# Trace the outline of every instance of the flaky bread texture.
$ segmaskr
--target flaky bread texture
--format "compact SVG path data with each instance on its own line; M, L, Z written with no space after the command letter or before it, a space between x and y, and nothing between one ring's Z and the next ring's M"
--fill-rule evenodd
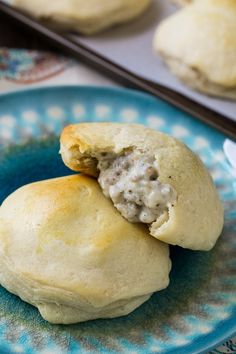
M177 201L168 207L168 221L157 220L150 225L150 232L152 236L167 243L196 250L208 250L213 247L222 230L223 222L223 209L211 177L200 159L182 143L172 137L145 127L141 125L106 123L83 123L67 126L63 131L61 137L61 153L64 163L73 170L78 171L97 177L98 173L96 156L100 153L122 154L127 149L138 149L153 155L158 162L159 181L172 186L177 193Z
M35 183L22 187L9 196L0 207L0 284L10 291L38 308L42 316L49 322L69 324L97 318L111 318L127 314L147 300L153 292L167 287L169 282L169 273L171 265L168 246L155 240L150 236L147 228L132 224L125 220L102 193L96 180L86 176L74 175Z
M94 34L114 25L124 23L133 20L144 12L150 4L150 0L80 0L59 0L55 1L41 0L14 0L14 5L28 12L37 18L47 21L72 30L78 31L87 35Z
M154 37L153 47L164 59L174 74L190 86L195 89L208 94L232 99L236 99L236 4L235 0L197 0L192 4L179 11L175 14L164 20L158 27Z

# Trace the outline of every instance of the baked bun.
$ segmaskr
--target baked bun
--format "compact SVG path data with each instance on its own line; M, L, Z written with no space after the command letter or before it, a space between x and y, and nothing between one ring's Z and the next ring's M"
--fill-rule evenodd
M59 0L55 1L41 0L13 0L14 5L28 12L35 17L68 29L77 31L86 34L91 34L96 33L109 27L118 24L124 23L134 19L140 15L146 10L150 3L150 0L69 0Z
M214 245L221 232L223 224L223 209L211 177L200 159L182 143L172 137L145 127L141 125L106 123L84 123L65 127L61 137L61 153L64 163L73 170L82 172L92 176L97 177L105 195L111 199L116 207L126 219L132 222L141 222L149 224L151 235L158 239L167 243L195 250L210 250Z
M110 318L128 314L148 299L153 292L167 287L169 282L170 263L168 246L156 240L150 236L146 227L129 223L119 214L110 201L102 193L96 180L82 175L75 175L35 183L22 187L8 197L0 208L0 283L7 289L38 308L43 318L50 322L69 324L97 318Z
M236 0L198 0L163 21L158 27L154 37L154 49L161 55L172 71L177 76L188 85L197 90L210 95L220 96L232 99L236 99Z

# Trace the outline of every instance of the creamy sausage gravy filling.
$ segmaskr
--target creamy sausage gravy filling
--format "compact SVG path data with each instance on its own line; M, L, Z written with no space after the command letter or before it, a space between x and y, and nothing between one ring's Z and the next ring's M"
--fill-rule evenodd
M162 215L167 212L169 205L174 203L176 199L176 193L170 185L161 183L158 179L158 167L155 158L147 153L135 150L127 152L120 156L112 156L108 154L101 154L98 159L98 168L100 172L98 180L104 194L112 200L114 205L124 217L131 222L151 223L156 220Z

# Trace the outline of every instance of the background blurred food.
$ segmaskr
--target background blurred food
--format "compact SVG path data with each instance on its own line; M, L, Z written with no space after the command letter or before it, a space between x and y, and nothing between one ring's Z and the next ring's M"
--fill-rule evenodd
M71 1L63 0L56 1L40 0L14 0L13 5L28 12L34 16L45 21L76 31L86 34L96 33L114 25L123 23L134 19L143 13L150 4L150 0L85 0L75 0Z

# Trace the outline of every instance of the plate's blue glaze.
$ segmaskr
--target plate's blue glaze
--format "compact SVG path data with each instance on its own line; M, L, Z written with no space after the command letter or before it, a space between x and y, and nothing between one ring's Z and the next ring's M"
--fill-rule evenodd
M145 304L128 316L118 319L92 321L71 326L50 325L40 317L37 310L0 287L0 353L99 353L176 353L185 354L205 352L236 332L236 188L235 181L225 160L222 147L225 136L211 128L206 126L179 110L161 101L146 95L126 90L79 87L60 87L34 90L0 96L0 202L19 186L29 182L72 173L62 164L58 152L59 146L57 136L65 124L86 121L103 121L138 122L178 137L200 155L210 170L224 202L226 214L226 220L223 235L212 252L195 252L172 247L171 252L173 266L169 288L156 294Z

